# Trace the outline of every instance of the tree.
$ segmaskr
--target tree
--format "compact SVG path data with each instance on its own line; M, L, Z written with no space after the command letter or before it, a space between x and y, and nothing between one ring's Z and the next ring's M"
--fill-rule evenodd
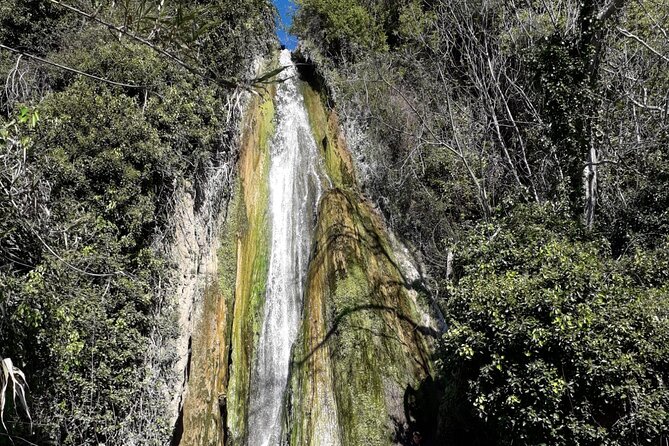
M456 259L458 278L450 287L446 305L450 320L443 344L443 370L446 382L459 387L453 390L454 399L465 398L472 412L498 435L498 444L580 444L637 445L667 441L669 437L669 391L664 384L669 379L666 340L669 335L669 302L667 295L666 269L669 264L666 247L647 253L639 252L629 259L615 261L608 256L601 241L588 239L569 223L553 216L549 210L516 209L513 216L489 225L483 225L464 242L465 248ZM445 429L457 430L452 424Z
M119 40L124 38L147 47L166 59L206 81L211 81L225 88L242 88L250 90L252 86L262 83L269 77L265 74L244 79L229 77L229 71L217 69L210 59L212 55L207 49L210 45L211 34L219 34L219 37L236 38L235 33L226 18L230 18L229 6L226 2L214 1L197 4L181 1L171 2L166 5L164 1L152 0L125 1L112 3L100 2L94 11L87 11L81 7L57 0L46 0L54 10L68 12L117 34ZM0 44L1 48L32 60L113 85L132 88L144 88L148 86L109 79L79 70L74 67L55 62L5 44ZM270 21L268 15L254 18L266 22ZM237 8L235 19L239 20L242 9Z

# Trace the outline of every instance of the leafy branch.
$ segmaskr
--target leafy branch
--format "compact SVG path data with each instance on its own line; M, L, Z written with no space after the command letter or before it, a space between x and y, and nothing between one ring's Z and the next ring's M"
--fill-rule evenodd
M125 36L147 47L195 75L205 80L213 81L226 88L241 88L248 90L260 84L267 83L268 79L276 76L287 67L282 67L260 75L247 81L242 81L232 78L222 78L214 74L210 77L211 70L204 67L200 67L188 62L181 57L133 31L128 25L119 26L99 17L97 13L93 14L58 0L50 0L51 3L92 21L104 26L110 30ZM172 24L172 28L179 28L182 22L195 19L197 14L186 15L180 9L177 14L179 19ZM197 40L204 32L214 27L217 23L198 24L199 31L192 36L193 41ZM160 19L159 14L154 17L147 17L155 23L149 36L154 36L158 34ZM186 54L192 54L197 53L184 41L178 39L177 44L186 50Z
M206 79L210 79L201 70L189 64L171 52L159 46L147 39L142 37L131 30L126 26L118 26L100 18L95 14L91 14L73 6L64 3L58 0L49 0L54 4L66 9L85 18L96 22L106 27L111 30L122 34L139 43L148 47L160 55L165 57L193 74ZM231 79L216 79L221 85L228 87L236 87L240 85L235 80Z
M142 88L145 86L119 82L104 78L70 67L48 60L2 44L0 44L0 48L7 50L38 62L53 66L55 67L99 81L113 85L130 88Z
M160 9L155 17L145 16L154 23L148 38L144 37L129 27L129 19L124 19L125 25L117 25L108 20L101 18L98 11L90 13L59 0L49 0L52 4L99 24L114 32L149 48L161 56L176 64L201 79L214 82L225 88L239 88L252 92L252 88L281 81L275 77L287 67L280 67L246 80L242 80L234 78L222 78L202 64L196 59L190 62L151 40L159 35L161 30ZM148 86L116 81L89 73L70 66L64 65L0 43L0 48L43 64L48 65L98 81L116 86L128 88L145 88ZM179 28L183 28L183 21L194 20L197 14L188 14L178 11L176 20L169 24L173 27L172 34L176 34ZM195 41L205 32L216 26L215 22L197 25L198 31L193 33L190 40ZM176 44L185 50L186 54L197 54L187 41L176 39Z

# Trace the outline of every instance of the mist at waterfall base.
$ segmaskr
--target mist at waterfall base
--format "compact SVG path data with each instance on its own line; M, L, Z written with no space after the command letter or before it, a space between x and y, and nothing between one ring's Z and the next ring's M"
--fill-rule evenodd
M273 446L279 444L281 436L281 412L289 371L291 348L296 338L299 325L316 207L321 194L324 181L319 154L312 133L289 50L282 50L279 64L289 66L282 75L289 80L278 84L276 99L277 118L276 131L270 146L270 215L271 235L270 256L263 322L252 372L250 407L248 422L248 446Z
M297 37L289 33L288 31L292 23L292 17L296 8L292 0L274 0L274 4L278 11L279 15L277 23L277 35L281 44L286 48L292 51L296 48L298 42Z

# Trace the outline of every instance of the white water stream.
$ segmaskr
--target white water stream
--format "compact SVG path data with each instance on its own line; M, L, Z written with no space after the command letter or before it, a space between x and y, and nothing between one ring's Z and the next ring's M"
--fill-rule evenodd
M323 177L320 158L299 87L296 70L288 50L282 50L279 63L291 66L283 72L283 77L289 79L278 85L276 96L277 123L276 132L271 144L271 160L269 182L270 195L269 200L271 223L271 248L263 323L252 373L248 427L248 446L275 446L279 444L281 435L281 413L288 376L291 351L299 327L315 212L322 190Z

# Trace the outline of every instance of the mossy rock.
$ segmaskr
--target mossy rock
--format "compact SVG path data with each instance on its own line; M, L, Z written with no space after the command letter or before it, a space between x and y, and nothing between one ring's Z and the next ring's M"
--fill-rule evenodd
M244 224L240 225L237 235L238 248L234 311L231 336L230 377L227 393L227 428L230 435L227 443L235 445L243 444L245 440L252 361L257 344L261 324L269 258L269 223L268 216L269 188L269 143L274 131L274 114L273 93L260 98L253 98L243 138L241 158L239 164L242 201L239 218Z
M286 411L285 426L290 445L340 444L345 445L389 445L404 442L415 426L413 405L407 403L432 375L431 356L433 328L422 326L416 293L410 290L396 261L382 220L360 196L352 162L334 112L326 110L319 94L306 85L303 90L316 142L321 141L326 170L334 186L321 199L307 282L303 322L294 352Z

